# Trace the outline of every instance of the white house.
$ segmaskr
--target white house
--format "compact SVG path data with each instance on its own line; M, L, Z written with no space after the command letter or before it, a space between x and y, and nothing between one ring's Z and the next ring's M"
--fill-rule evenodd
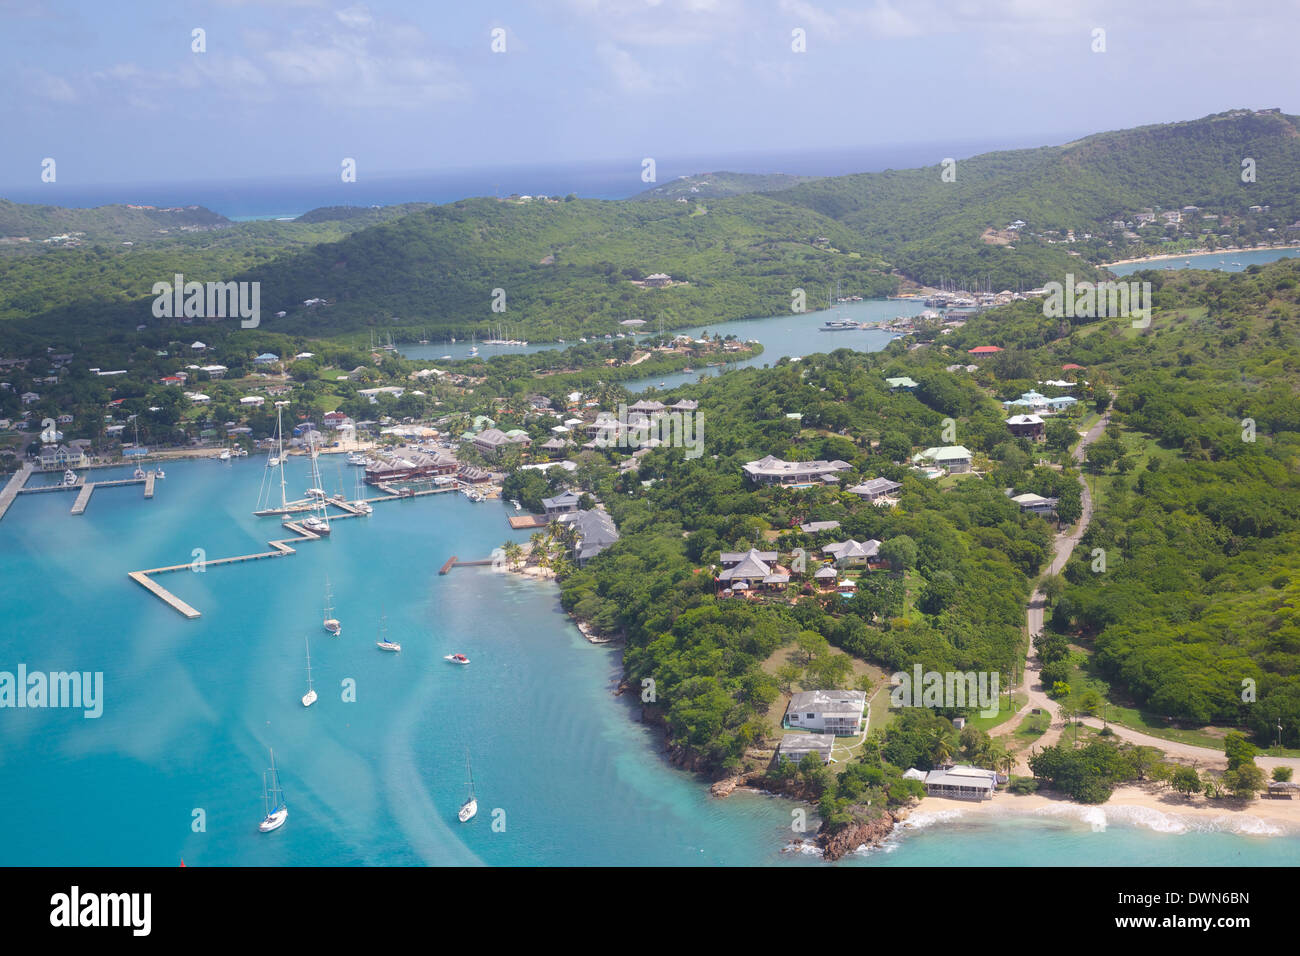
M913 461L919 463L930 463L951 473L962 473L969 472L971 468L972 453L962 445L928 448L914 456Z
M859 732L866 704L866 695L863 691L843 690L815 690L793 694L785 716L785 726L813 732L839 735L855 735Z

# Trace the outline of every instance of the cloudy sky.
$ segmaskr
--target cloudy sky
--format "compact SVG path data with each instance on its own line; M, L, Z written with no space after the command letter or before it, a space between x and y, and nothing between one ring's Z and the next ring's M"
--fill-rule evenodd
M1088 132L1197 117L1235 107L1276 107L1300 113L1300 91L1294 45L1300 23L1300 1L1108 0L377 0L351 4L321 0L129 0L0 0L0 188L38 181L43 157L57 159L59 182L130 183L336 175L343 156L371 174L532 163L867 147L913 142L1047 144ZM193 30L203 29L206 52L194 52ZM493 31L503 30L505 52L493 52ZM1096 29L1104 30L1105 52L1094 52Z

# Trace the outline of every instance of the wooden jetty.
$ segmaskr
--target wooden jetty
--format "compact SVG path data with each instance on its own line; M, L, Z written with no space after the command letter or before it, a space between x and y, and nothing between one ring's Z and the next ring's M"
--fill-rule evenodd
M534 528L543 528L548 527L552 519L546 516L530 515L524 515L522 516L509 516L508 520L511 528L515 530Z
M446 561L439 571L439 575L446 575L457 563L457 558L454 554Z
M89 502L91 496L96 486L94 482L87 482L82 484L79 492L70 512L73 515L79 515L84 513Z

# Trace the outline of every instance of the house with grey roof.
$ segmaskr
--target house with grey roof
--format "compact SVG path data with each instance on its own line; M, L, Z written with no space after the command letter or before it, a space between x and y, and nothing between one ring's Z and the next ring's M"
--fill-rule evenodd
M875 502L886 498L901 489L901 483L881 477L876 477L847 489L848 492L857 495L868 502Z
M1022 512L1032 513L1047 516L1054 512L1059 499L1055 498L1047 498L1031 493L1027 493L1014 496L1010 499L1017 504Z
M912 391L919 387L919 384L909 377L904 376L902 377L892 377L885 380L891 391L896 392L902 390Z
M866 705L866 692L854 690L813 690L793 694L786 710L784 726L809 732L842 736L859 734Z
M726 585L733 593L747 591L759 586L780 587L789 583L789 574L776 566L778 552L763 552L751 548L748 552L726 552L721 554L720 563L724 566L717 580Z
M832 559L839 568L859 566L863 567L869 566L874 560L878 562L878 558L881 541L872 538L863 543L850 539L846 541L833 543L824 547L822 551Z
M566 490L562 494L552 497L544 498L541 501L546 516L565 514L578 511L580 507L581 496L570 490Z
M526 433L516 430L508 434L496 428L487 428L475 435L473 441L474 447L488 457L495 457L503 449L513 444L525 447L531 442Z
M813 534L824 531L837 530L840 526L840 522L835 520L829 520L825 521L816 521L804 523L799 526L800 531L807 534Z
M932 770L925 775L925 784L927 795L966 800L982 800L991 798L996 791L998 776L996 771L961 765Z
M619 540L619 534L611 516L605 511L592 509L573 512L561 515L557 520L574 526L577 540L574 551L575 560L580 566Z
M754 482L761 485L779 485L810 484L836 481L840 472L850 470L851 466L842 460L820 460L801 462L790 462L768 455L761 459L747 463L742 467L745 474Z
M777 748L777 760L785 760L797 765L810 753L816 754L824 763L829 763L834 744L834 738L821 734L785 734Z

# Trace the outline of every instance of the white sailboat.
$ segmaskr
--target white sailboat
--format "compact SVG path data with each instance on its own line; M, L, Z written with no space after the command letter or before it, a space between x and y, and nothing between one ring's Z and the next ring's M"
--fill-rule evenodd
M368 515L373 513L373 506L366 501L365 497L363 481L363 473L357 472L355 478L355 499L352 504L356 510Z
M341 622L333 616L332 595L328 579L326 579L325 604L323 619L323 627L325 631L336 637L341 635Z
M313 509L314 513L301 521L301 526L307 530L319 536L327 536L331 532L328 516L328 509L325 492L320 488L321 482L319 471L316 449L313 438L309 446L309 456L311 464L313 487L308 489L308 495L314 499Z
M269 770L264 772L264 790L265 816L259 825L259 831L265 833L273 831L281 827L287 820L288 810L280 784L274 762L273 750L271 750L271 766Z
M275 441L268 450L268 456L258 500L258 514L283 514L288 508L285 474L287 459L283 449L282 430L282 409L286 402L276 402L277 416L277 429ZM277 473L281 492L279 507L275 508L272 496Z
M458 812L458 818L461 823L467 822L476 815L478 807L475 794L469 755L467 750L466 756L468 797Z
M382 650L386 651L397 652L401 651L401 644L389 640L387 634L386 617L381 611L381 617L378 636L377 647Z
M306 638L307 679L308 687L307 693L302 698L302 703L304 707L310 707L317 699L317 695L312 686L309 644L309 638Z

